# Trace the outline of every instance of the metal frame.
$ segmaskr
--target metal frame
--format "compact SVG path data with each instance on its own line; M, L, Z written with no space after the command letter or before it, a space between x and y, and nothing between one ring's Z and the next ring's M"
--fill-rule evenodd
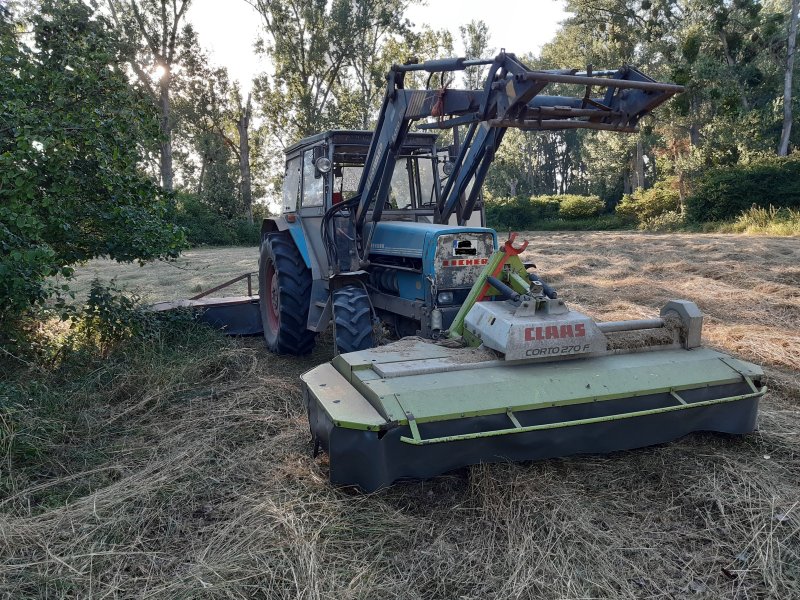
M230 286L244 279L247 279L247 296L251 297L253 296L252 289L252 275L255 273L249 272L231 279L223 283L201 293L191 297L190 300L198 300L208 296L213 293Z

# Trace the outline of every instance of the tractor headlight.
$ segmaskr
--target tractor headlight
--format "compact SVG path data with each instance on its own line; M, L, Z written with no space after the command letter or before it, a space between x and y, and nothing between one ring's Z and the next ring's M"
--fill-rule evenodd
M449 305L453 304L454 296L452 291L444 291L438 293L437 298L437 304L442 305Z
M321 157L316 160L315 165L317 171L321 173L327 173L330 171L332 164L330 159L326 157Z

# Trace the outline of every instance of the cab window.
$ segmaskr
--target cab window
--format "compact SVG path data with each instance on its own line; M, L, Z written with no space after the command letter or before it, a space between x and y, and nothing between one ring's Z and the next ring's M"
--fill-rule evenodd
M411 161L405 157L401 157L397 159L393 172L388 197L388 202L392 209L404 209L412 207L412 199L410 183L412 173Z
M419 172L419 181L420 187L419 206L430 206L435 204L438 199L436 196L436 183L433 170L434 168L433 161L428 158L422 157L418 159L417 165Z
M324 175L317 172L314 165L313 150L308 150L304 152L303 167L303 191L301 203L303 207L309 207L322 206L324 202Z
M300 172L301 162L299 157L295 157L287 162L285 175L283 185L283 212L292 212L296 210L300 181Z

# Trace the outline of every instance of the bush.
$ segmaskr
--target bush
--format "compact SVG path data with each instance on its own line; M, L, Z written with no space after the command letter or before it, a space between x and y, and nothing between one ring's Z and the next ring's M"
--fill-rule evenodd
M245 219L239 219L234 222L234 231L237 245L259 245L261 238L261 224L258 222L250 223Z
M623 219L633 223L640 223L651 222L668 213L680 214L680 197L677 188L677 182L675 178L670 178L657 182L652 188L646 189L640 188L633 193L625 196L616 208L616 214Z
M737 217L736 221L730 227L731 231L737 233L760 233L774 235L800 235L800 210L770 206L766 208L754 206Z
M764 208L771 206L790 208L800 208L800 155L795 154L788 157L769 157L749 164L718 167L705 172L695 183L693 193L687 200L687 218L693 222L711 221L721 221L735 218L753 206Z
M71 340L74 345L79 338L79 345L95 347L98 354L104 357L115 343L141 334L156 314L149 312L141 305L138 297L128 295L116 287L113 281L107 286L96 279L91 282L89 295L85 306L72 316L72 326L74 333Z
M229 219L215 210L212 206L199 200L194 194L183 193L178 195L178 201L176 215L177 222L186 232L187 239L192 246L202 245L223 246L237 245L257 245L260 240L260 224L249 224L245 218Z
M499 229L504 229L523 230L529 228L529 224L533 220L531 203L527 200L517 197L510 198L498 198L486 203L486 213L487 223Z
M529 198L500 198L487 201L486 206L487 223L497 229L524 230L528 229L549 230L572 230L619 229L625 225L613 215L601 215L603 203L598 196L563 195L559 196L537 196Z
M597 196L565 195L559 197L560 203L559 216L567 220L592 218L599 216L604 207L603 201Z
M668 211L659 215L645 219L639 223L639 229L647 231L656 231L660 232L671 231L676 231L682 229L685 225L685 219L679 212L673 211Z
M561 206L557 196L534 196L529 199L530 207L528 211L529 219L534 221L543 220L555 219L559 217L560 210Z

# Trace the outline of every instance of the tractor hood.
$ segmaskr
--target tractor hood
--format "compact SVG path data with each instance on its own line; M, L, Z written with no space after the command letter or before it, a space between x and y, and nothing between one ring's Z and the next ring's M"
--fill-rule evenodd
M375 225L369 224L365 227L367 235L370 228L375 227L369 253L381 255L423 258L424 254L430 248L434 248L438 237L444 235L473 234L491 235L493 244L492 252L496 247L496 233L491 228L475 227L469 227L400 221L383 221Z

